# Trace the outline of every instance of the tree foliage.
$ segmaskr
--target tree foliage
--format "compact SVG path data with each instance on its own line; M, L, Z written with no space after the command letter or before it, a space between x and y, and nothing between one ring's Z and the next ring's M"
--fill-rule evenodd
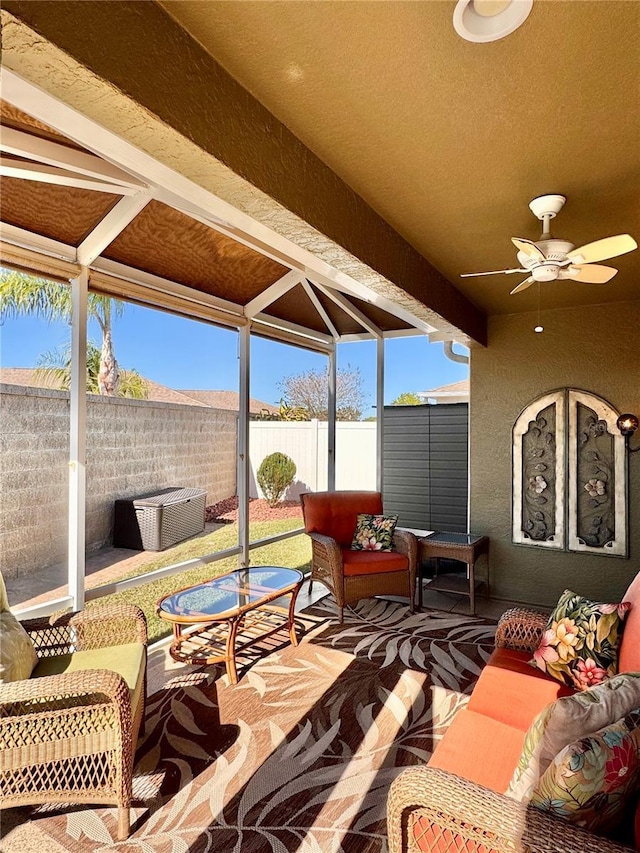
M393 401L391 405L397 406L418 405L422 404L422 401L418 395L414 392L403 392Z
M68 346L62 349L55 349L41 355L38 361L36 372L36 377L44 386L65 390L70 389L71 379L71 348ZM120 397L135 399L147 399L149 390L147 382L135 369L120 371L116 394ZM99 376L101 353L101 348L94 342L89 341L87 345L87 378L86 387L87 393L100 394Z
M314 418L325 421L328 419L328 396L329 368L325 370L311 370L305 373L289 376L277 385L282 391L289 407L305 411L310 419ZM337 370L336 383L336 415L338 420L357 421L361 417L365 397L362 377L359 369L348 368Z
M32 314L48 322L63 320L70 321L72 314L72 294L70 285L11 270L0 270L0 317L14 317ZM121 377L113 350L111 332L113 319L122 315L126 306L122 302L100 294L89 293L87 299L87 315L97 321L102 334L102 345L99 351L99 367L97 375L98 393L109 395L118 395L118 385Z
M263 459L257 471L257 481L270 506L274 507L284 494L293 481L297 470L294 461L284 453L274 452Z

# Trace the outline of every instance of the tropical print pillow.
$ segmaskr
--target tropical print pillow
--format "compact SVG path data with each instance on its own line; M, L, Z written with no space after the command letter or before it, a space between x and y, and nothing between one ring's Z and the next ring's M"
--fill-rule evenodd
M636 715L632 715L565 747L556 757L540 780L533 793L530 805L593 831L605 832L613 829L623 816L627 803L637 792L637 786L640 781L640 721Z
M397 515L390 516L366 514L359 514L350 550L386 551L390 551L392 547L393 535L398 519Z
M512 778L506 792L508 796L525 803L530 801L532 793L540 778L560 751L570 744L620 720L640 706L640 672L619 674L587 690L557 699L544 708L535 718L526 734L521 755Z
M541 642L530 663L560 682L577 690L586 690L617 673L618 647L623 621L631 606L629 602L614 604L594 602L565 589L551 615Z

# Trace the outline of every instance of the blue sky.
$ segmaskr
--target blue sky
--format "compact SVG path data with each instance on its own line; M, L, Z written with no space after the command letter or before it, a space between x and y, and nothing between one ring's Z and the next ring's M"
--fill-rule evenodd
M128 304L123 316L114 320L113 335L115 353L121 368L136 368L143 376L173 388L238 390L238 337L235 332L143 307ZM401 392L425 390L465 378L468 374L467 366L450 362L444 355L442 343L429 344L425 337L389 339L385 345L385 403L391 403ZM283 394L278 385L285 377L326 367L325 356L253 336L251 354L251 396L269 403L277 403ZM0 327L0 360L4 367L33 367L41 354L64 344L69 340L69 326L64 323L47 323L34 317L6 318ZM338 368L360 368L366 399L363 417L374 414L375 391L376 351L374 341L338 345ZM97 323L90 321L89 338L99 343L101 338Z

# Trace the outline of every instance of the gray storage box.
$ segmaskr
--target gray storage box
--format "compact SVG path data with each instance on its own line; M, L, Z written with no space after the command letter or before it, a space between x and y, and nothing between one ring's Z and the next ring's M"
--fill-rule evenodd
M176 487L171 487L134 498L116 500L114 511L114 546L139 550L161 551L204 530L205 516L206 492L202 490Z

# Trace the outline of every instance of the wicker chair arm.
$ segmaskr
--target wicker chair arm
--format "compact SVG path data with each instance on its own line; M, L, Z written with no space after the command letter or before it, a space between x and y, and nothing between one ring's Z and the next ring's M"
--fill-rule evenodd
M147 632L146 619L142 610L131 604L114 603L94 606L84 611L55 614L51 616L25 620L21 623L33 641L39 657L53 656L83 650L106 647L136 642L147 644Z
M0 726L2 718L10 714L27 713L31 710L41 712L47 708L70 707L75 703L80 706L91 704L91 697L96 697L95 701L101 703L106 701L122 703L130 708L130 696L128 687L122 676L113 671L104 669L92 669L14 681L0 685Z
M521 608L513 608L508 610L501 616L496 630L495 641L496 648L507 648L518 651L534 652L538 647L548 622L548 614Z
M418 549L418 541L416 536L409 531L399 530L394 530L392 549L403 554L409 558L410 563L417 563Z
M387 807L389 853L407 853L419 850L413 837L415 819L421 818L421 827L431 831L438 850L458 850L473 851L484 849L502 853L632 853L628 848L445 771L424 766L406 769L391 785Z
M70 621L70 625L74 628L76 633L78 650L110 647L130 643L143 643L146 647L148 638L145 613L135 605L122 603L112 603L89 608L74 615Z
M399 530L394 530L392 549L406 556L409 562L409 569L411 577L411 588L415 588L415 579L418 561L418 540L416 536L409 531Z

